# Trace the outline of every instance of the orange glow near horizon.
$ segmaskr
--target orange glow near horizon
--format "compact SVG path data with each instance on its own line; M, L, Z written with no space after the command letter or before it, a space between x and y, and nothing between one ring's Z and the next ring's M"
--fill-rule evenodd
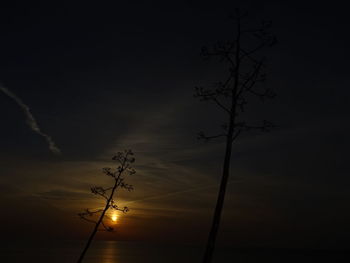
M118 217L117 214L113 214L111 217L111 219L113 222L117 222Z

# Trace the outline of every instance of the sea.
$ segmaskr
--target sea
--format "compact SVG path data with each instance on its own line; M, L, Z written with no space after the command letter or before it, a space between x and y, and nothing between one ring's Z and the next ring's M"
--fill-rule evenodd
M83 262L88 263L191 263L202 263L203 247L199 247L191 245L181 245L152 243L117 241L94 241L89 249ZM220 247L215 250L213 263L248 263L257 262L282 263L325 262L329 263L338 262L350 262L350 255L349 251L301 250L271 249L236 249ZM83 242L74 241L46 242L43 241L39 242L8 242L2 245L0 249L0 263L6 263L72 263L76 262L84 245Z

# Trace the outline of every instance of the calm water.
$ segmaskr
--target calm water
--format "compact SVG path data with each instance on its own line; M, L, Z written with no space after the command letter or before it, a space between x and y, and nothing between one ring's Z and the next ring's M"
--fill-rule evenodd
M154 245L132 242L95 241L86 256L85 263L143 263L147 262L156 263L173 263L201 262L202 248L190 246L174 246L169 244L165 245ZM39 263L53 263L57 262L72 263L76 262L83 245L83 243L77 242L63 242L52 244L45 242L40 243L25 243L19 244L9 243L2 246L0 250L1 254L0 262L7 263L30 263L34 262ZM268 262L294 262L349 262L350 256L345 253L306 252L266 251L239 251L227 249L218 249L215 258L215 263L224 263L233 262L237 263Z

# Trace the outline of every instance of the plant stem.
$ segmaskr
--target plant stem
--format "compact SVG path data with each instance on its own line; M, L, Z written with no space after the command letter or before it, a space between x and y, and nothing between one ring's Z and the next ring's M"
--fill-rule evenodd
M116 179L110 195L106 203L106 205L97 222L86 244L84 249L81 254L77 262L77 263L81 263L95 235L105 215L105 214L109 208L110 203L113 197L115 191L118 186L118 180L119 182L120 173L117 179Z

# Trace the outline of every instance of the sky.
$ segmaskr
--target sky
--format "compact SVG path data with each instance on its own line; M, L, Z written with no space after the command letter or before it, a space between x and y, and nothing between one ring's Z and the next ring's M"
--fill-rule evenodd
M200 56L201 48L233 37L232 22L227 18L237 6L248 11L251 25L265 19L273 21L272 30L279 43L266 51L268 66L268 85L276 91L278 97L264 103L253 101L249 105L249 120L269 119L278 126L269 133L246 133L234 144L231 175L218 239L218 243L229 246L257 247L349 248L349 158L349 88L348 68L350 39L347 33L349 24L348 7L343 1L282 1L166 1L144 1L88 4L55 3L16 3L1 8L0 45L0 193L2 236L16 239L85 239L92 227L76 215L86 208L98 208L104 204L89 191L91 185L109 186L110 181L101 171L103 167L112 166L111 158L118 150L131 149L135 152L137 173L128 179L135 188L133 192L119 192L117 198L121 206L128 205L130 212L120 215L114 233L98 233L98 239L185 242L204 243L208 233L220 179L224 145L220 140L207 143L197 140L198 131L216 132L219 128L224 116L212 105L200 102L193 97L195 86L209 86L221 79L226 69L222 63L205 60Z

